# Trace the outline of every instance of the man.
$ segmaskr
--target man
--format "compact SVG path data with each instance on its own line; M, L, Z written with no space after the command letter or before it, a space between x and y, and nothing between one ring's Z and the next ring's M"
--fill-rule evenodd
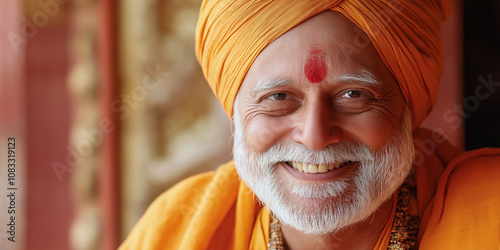
M442 138L418 127L434 105L442 68L442 54L440 42L440 26L450 5L436 1L208 1L203 3L197 30L197 55L208 81L235 125L234 161L222 166L215 172L193 177L178 184L155 201L123 244L121 249L450 249L497 249L500 244L500 149L487 149L465 152L452 146ZM415 153L413 138L435 142L435 151L425 155Z

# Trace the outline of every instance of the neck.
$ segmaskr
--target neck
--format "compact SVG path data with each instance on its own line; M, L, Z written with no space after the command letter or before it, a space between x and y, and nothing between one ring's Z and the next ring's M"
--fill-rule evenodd
M373 249L375 246L385 226L389 222L394 205L394 198L392 195L391 198L382 204L374 213L364 220L339 231L335 233L331 233L327 235L313 235L305 234L295 229L283 224L281 226L287 249L293 250L300 249Z

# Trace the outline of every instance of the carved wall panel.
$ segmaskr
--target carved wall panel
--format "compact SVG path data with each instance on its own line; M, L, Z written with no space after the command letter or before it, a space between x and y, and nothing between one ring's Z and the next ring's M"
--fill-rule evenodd
M126 235L154 198L182 179L194 174L214 169L222 163L229 161L231 148L230 121L222 109L205 81L195 57L194 48L194 33L201 0L174 0L170 1L150 0L128 0L121 2L119 13L119 72L121 79L122 96L113 106L122 121L122 204L122 236Z

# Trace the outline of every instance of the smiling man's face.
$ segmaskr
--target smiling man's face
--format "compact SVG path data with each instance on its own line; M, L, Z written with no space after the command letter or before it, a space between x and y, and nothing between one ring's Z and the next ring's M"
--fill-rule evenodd
M360 43L361 39L368 42L367 36L350 21L339 13L327 11L312 18L297 26L273 42L261 52L250 68L239 90L235 106L235 138L234 155L238 172L255 194L283 222L305 233L324 234L340 229L364 219L390 197L404 180L411 168L414 154L411 133L411 119L398 85L371 43Z

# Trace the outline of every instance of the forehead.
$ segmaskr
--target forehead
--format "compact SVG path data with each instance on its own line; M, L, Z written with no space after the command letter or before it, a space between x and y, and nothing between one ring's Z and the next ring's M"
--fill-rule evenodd
M243 85L250 80L250 84L270 78L294 80L298 79L308 81L304 75L304 66L311 54L320 53L326 63L328 71L327 79L337 74L351 74L363 71L370 72L377 77L384 78L384 73L388 72L380 57L367 36L355 24L338 12L326 11L307 20L281 36L266 47L258 56L247 73Z

